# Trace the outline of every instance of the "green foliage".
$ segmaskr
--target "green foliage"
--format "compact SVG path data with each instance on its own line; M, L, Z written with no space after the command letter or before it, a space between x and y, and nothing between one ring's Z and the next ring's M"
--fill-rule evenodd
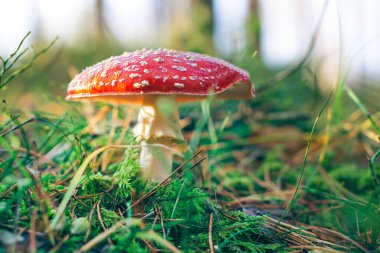
M149 250L135 239L127 238L130 236L119 236L116 238L116 242L114 247L110 249L110 252L128 252L145 253L149 252Z
M0 58L1 63L0 74L0 91L11 81L17 76L21 74L31 67L34 61L51 48L57 39L57 38L53 41L45 48L40 51L36 52L33 47L28 47L20 51L26 39L32 33L28 32L21 41L14 52L6 59ZM31 52L31 57L23 65L19 66L19 62L24 56L27 52Z
M360 168L353 164L347 164L347 165L335 168L330 172L330 176L340 182L349 190L358 194L362 192L366 192L371 190L373 186L371 180L371 175L369 169L363 170Z
M123 161L120 163L115 173L114 173L113 177L117 179L118 190L116 192L116 196L120 198L130 195L132 191L133 187L131 183L132 180L136 179L136 178L140 171L140 166L137 157L138 157L138 153L136 149L131 148L126 150Z
M278 252L285 252L285 244L281 243L280 238L276 238L276 235L269 229L265 226L266 220L260 216L250 216L240 211L227 212L229 217L233 217L235 219L228 218L220 213L217 213L213 228L213 236L215 248L222 252L269 252L273 251ZM206 250L208 247L208 234L194 234L191 238L196 248L192 248L196 251L200 247Z
M19 239L8 244L1 239L0 251L10 251L9 245L20 247L29 243L29 231L36 231L37 252L73 252L90 245L89 252L149 252L151 248L163 251L173 246L185 252L205 252L209 250L211 237L216 252L282 252L295 251L288 246L318 245L325 247L331 244L298 242L291 241L318 227L334 230L334 234L318 231L321 237L315 236L318 240L324 239L336 245L330 248L355 251L362 247L366 250L376 252L379 248L380 167L379 160L380 153L377 140L379 115L378 108L370 108L362 94L344 88L343 82L332 106L326 104L328 113L320 113L325 97L316 87L315 79L307 75L306 65L268 90L261 88L262 92L255 100L240 103L228 101L184 106L181 115L188 123L184 130L186 138L190 138L191 155L198 149L205 149L209 159L182 176L175 175L168 183L161 185L144 181L139 175L138 148L129 131L114 122L110 112L103 117L99 132L91 131L91 116L81 116L87 107L78 109L58 99L53 104L60 104L64 112L56 115L38 111L16 109L16 105L2 104L0 129L0 232L7 240L17 234ZM67 59L72 59L75 66L87 66L103 54L119 49L76 48L65 51ZM266 68L259 58L248 55L237 64L247 69L262 84L275 73ZM9 84L13 74L19 74L24 67L16 62L24 56L19 47L9 60L3 60L0 84ZM19 82L47 83L50 74L67 67L67 62L42 75L43 63L34 62L35 71L26 72L27 77ZM207 34L210 26L207 20L198 20L204 24L202 35L193 49L204 51L209 41ZM283 218L294 227L282 230L270 219L281 217L287 206L289 213ZM124 121L129 112L124 106L119 106L116 121ZM106 150L102 148L119 140L125 147ZM95 244L89 243L108 232L104 239ZM354 102L343 108L343 99L350 99ZM95 105L94 114L102 109L102 105ZM320 121L313 129L313 123L319 114ZM298 195L293 194L298 181ZM203 12L205 7L203 3L198 11ZM27 87L37 93L39 88ZM310 152L304 156L307 144ZM112 129L115 135L110 138Z

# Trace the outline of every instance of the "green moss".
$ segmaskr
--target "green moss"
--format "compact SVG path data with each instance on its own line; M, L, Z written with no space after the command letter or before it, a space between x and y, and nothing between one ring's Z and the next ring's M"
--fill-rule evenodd
M54 231L49 231L45 219L52 221L72 179L83 162L93 152L109 143L112 115L107 113L100 125L104 132L97 134L87 130L89 116L82 116L82 109L54 97L54 105L61 105L62 113L58 116L39 111L22 110L16 105L3 103L0 127L0 228L29 238L30 234L25 232L36 227L38 252L47 252L58 246L57 252L74 252L104 232L103 223L106 229L131 218L137 223L122 227L91 248L90 252L149 252L149 246L161 251L168 251L157 239L166 237L167 241L184 252L207 252L209 248L210 215L213 215L211 236L216 252L286 252L290 250L285 242L287 234L273 231L263 216L246 214L242 206L254 210L261 208L269 215L272 209L281 213L289 203L289 194L282 196L283 192L292 192L300 175L301 159L305 148L307 136L318 112L316 108L325 100L325 95L318 91L315 80L304 74L310 70L305 66L296 71L290 78L282 80L270 89L259 85L260 95L254 100L242 102L218 102L209 106L187 105L181 115L189 123L184 129L184 134L190 141L194 150L204 149L203 156L209 156L207 160L180 178L174 180L137 204L143 195L155 189L157 183L145 182L139 177L138 148L119 149L100 154L91 161L68 203L62 220ZM332 113L333 125L323 114L317 127L298 194L287 218L291 224L320 226L341 233L370 251L376 252L380 244L379 229L379 188L366 163L366 153L376 152L378 146L371 129L366 127L366 115L352 122L353 105L342 108L345 93L341 93ZM62 96L69 80L67 66L84 67L104 58L112 52L116 55L121 48L97 47L63 49L62 58L46 71L46 61L40 63L18 80L19 89L2 90L5 98L10 96L18 98L23 90L33 91L36 102L47 93L46 85L55 84L53 92L47 94L50 98L56 91ZM183 37L181 46L204 52L210 50L210 15L199 19L201 33ZM246 53L239 64L252 74L256 83L264 83L276 73L266 68L260 58ZM115 133L112 143L135 144L129 128L126 134L120 124L130 112L125 106L119 106L117 116ZM267 195L265 203L245 202L240 206L229 206L229 202L245 196L254 196L258 193ZM268 129L273 129L278 139L260 139L260 134ZM328 239L353 251L357 249L353 242ZM195 12L210 14L208 4L200 2ZM372 172L379 177L379 160L374 156ZM268 173L273 188L258 185L256 179L266 182ZM108 156L109 166L101 169L104 156ZM289 139L289 128L296 131L295 140ZM378 107L368 110L374 112L374 119L378 121ZM93 106L94 112L100 111L104 105L97 104ZM0 244L0 252L5 252L7 246ZM326 154L320 162L321 149ZM320 167L329 174L322 176ZM0 87L6 78L3 73ZM40 109L48 106L41 102ZM138 220L145 215L149 215L143 220ZM18 247L27 244L24 240ZM153 229L155 237L149 234Z
M359 168L356 164L348 164L343 166L338 166L329 173L331 177L342 183L346 188L353 192L358 193L370 190L373 186L372 181L370 170L366 168L364 169Z

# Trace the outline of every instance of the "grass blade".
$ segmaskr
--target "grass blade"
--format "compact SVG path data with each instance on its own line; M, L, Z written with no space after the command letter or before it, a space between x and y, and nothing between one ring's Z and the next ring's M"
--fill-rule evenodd
M371 123L373 127L376 131L377 135L380 136L380 128L376 123L366 108L357 96L350 87L346 86L345 85L345 90L351 99L363 113Z
M281 222L285 216L286 216L293 205L296 199L298 191L300 187L301 181L303 177L304 172L306 165L308 155L310 147L315 129L316 126L322 113L328 104L334 92L334 90L332 90L330 94L328 96L326 100L318 114L315 120L310 133L304 157L300 175L299 176L295 191L289 204L279 220L279 222Z
M129 145L110 145L98 149L92 152L84 161L81 165L71 181L67 191L64 196L64 197L59 206L56 215L51 223L51 229L55 229L65 210L69 201L74 193L75 190L81 180L82 177L84 172L91 161L92 160L97 156L103 152L109 149L116 148L128 148L131 146Z

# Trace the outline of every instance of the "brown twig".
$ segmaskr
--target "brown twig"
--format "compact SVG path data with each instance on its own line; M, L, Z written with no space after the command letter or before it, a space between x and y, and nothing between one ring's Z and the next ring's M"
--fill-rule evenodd
M17 188L17 183L13 185L6 190L1 194L0 199L4 198L6 195L16 188Z
M209 224L208 233L209 246L210 252L210 253L214 253L214 248L212 235L213 221L213 215L214 215L212 211L210 214Z
M118 201L114 198L113 197L109 192L110 191L109 189L105 191L103 189L102 192L110 198L118 207L118 208L123 210L123 212L126 212L125 206L124 208L120 203L119 205Z
M158 215L159 216L162 229L163 238L166 240L166 233L164 225L162 213L160 209L159 205L155 205L155 208Z
M270 228L276 232L283 235L285 240L289 243L291 247L303 248L310 249L315 247L315 249L322 248L321 245L323 245L324 252L333 252L334 248L339 248L345 252L350 249L344 245L339 245L331 238L339 238L345 241L353 244L359 248L364 252L370 252L364 248L356 242L341 233L323 228L318 228L318 227L303 225L305 226L299 227L295 226L288 223L282 222L270 217L263 215L267 219L267 223ZM324 232L322 237L317 231ZM303 232L298 234L298 231ZM337 252L342 252L340 251L334 251Z
M37 209L34 209L32 212L30 224L30 232L29 247L29 251L32 252L36 252L36 223Z
M155 253L158 251L145 239L141 238L141 240L147 247L150 252Z
M12 132L18 129L19 128L20 128L27 124L35 121L37 119L33 118L31 118L27 120L26 121L15 126L1 134L1 137L4 137L11 132Z
M154 227L156 224L159 217L159 216L155 211L155 215L156 214L152 223L152 224L151 228L154 229Z
M98 219L104 231L107 231L107 229L104 224L102 218L100 210L100 206L101 198L97 203L97 213ZM113 244L110 238L108 237L107 236L107 240L109 244L113 245Z
M51 250L48 251L48 253L53 253L57 252L60 247L69 239L69 235L67 235L61 240L60 240L58 244L54 246Z
M329 248L317 246L299 245L301 246L291 246L288 248L299 249L302 251L300 252L305 252L302 250L306 249L311 250L315 250L319 252L334 253L342 253L345 251L340 251Z
M36 183L34 184L35 194L36 198L35 198L31 188L28 189L28 193L30 194L31 198L36 200L40 204L40 208L43 210L42 217L43 221L48 225L46 230L49 239L52 244L55 245L55 240L53 232L50 228L49 223L50 225L50 222L47 216L47 210L46 205L49 204L54 207L54 205L49 197L47 192L44 189L41 182L40 178L40 174L38 171L36 164L35 163L33 167L34 173L30 172L32 171L26 170L26 171L30 177Z
M360 249L364 252L369 253L369 251L362 246L357 242L349 237L336 231L326 228L321 228L313 226L307 228L311 230L323 231L331 234L329 236L334 235L341 238L342 239L347 241L351 243Z
M228 215L221 210L218 211L225 217L231 220L235 221L239 221L239 219L235 217Z
M98 203L94 203L94 204L90 212L89 217L89 226L87 230L85 235L84 242L86 242L87 241L91 231L92 223L93 215L95 208L97 204Z
M60 165L57 164L44 155L34 150L29 150L29 151L23 147L19 147L18 150L19 151L24 153L28 153L27 152L32 156L38 159L39 159L40 162L43 162L55 167L55 169L62 169Z

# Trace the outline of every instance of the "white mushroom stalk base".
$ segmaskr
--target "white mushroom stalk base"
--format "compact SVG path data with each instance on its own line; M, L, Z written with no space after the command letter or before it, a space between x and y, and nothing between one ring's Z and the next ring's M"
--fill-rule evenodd
M184 141L179 122L178 107L175 98L163 95L146 95L139 113L137 123L134 129L134 134L140 138L142 147L140 158L140 164L142 169L142 173L144 177L153 181L161 181L167 178L170 174L172 170L173 151L173 146L184 142Z
M171 174L173 155L173 151L160 146L150 145L142 141L141 145L142 147L140 157L140 165L142 169L142 173L144 177L153 181L161 182L167 178Z

